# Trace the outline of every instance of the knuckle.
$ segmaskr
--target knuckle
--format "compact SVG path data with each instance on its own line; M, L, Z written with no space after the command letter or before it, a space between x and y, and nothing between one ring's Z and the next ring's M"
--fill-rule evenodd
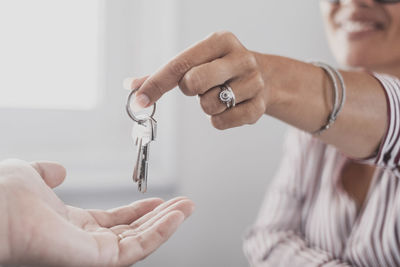
M169 67L173 75L180 77L186 73L191 67L191 64L189 60L185 58L181 58L179 59L175 59L170 62Z
M191 96L196 95L198 94L203 82L200 76L197 72L193 72L189 71L183 77L179 83L179 85L182 91L185 95Z
M254 114L252 114L249 119L247 124L252 125L256 124L259 119L259 117Z
M241 44L238 39L232 32L228 31L220 31L213 33L211 36L211 38L215 39L217 42L221 42L229 44L231 47L235 47Z
M162 87L158 81L153 79L148 79L147 81L150 87L155 89L156 98L160 97L161 96L162 96L164 91ZM149 97L151 97L150 94Z
M211 34L211 38L217 39L220 40L222 38L224 38L229 35L234 35L229 31L225 30L222 30L214 32Z
M263 89L264 87L265 89L265 83L263 78L260 72L256 72L253 77L252 80L253 78L254 84L254 88L255 88L259 91Z
M200 97L200 103L201 107L205 113L209 115L213 115L216 112L217 108L216 104L209 100L204 96Z
M220 31L220 35L224 40L228 41L232 41L236 38L234 34L232 32L228 31L224 30L226 31Z
M246 119L245 120L247 124L253 124L254 116L251 106L250 106L245 110L243 115L244 115Z
M258 111L260 116L264 114L266 110L266 103L260 94L258 96L259 101L258 99L258 105L257 103L258 109Z
M212 116L211 118L211 122L214 128L219 129L217 130L222 130L226 129L225 123L223 121L219 116Z
M264 102L260 100L257 99L257 100L250 102L252 103L247 111L248 120L248 124L255 124L261 117L264 112Z
M197 94L193 88L191 87L189 87L185 85L180 82L179 84L179 88L180 88L184 95L189 96L193 96L197 95Z
M218 41L219 40L222 33L222 31L215 31L217 32L213 32L209 35L207 39L212 40Z
M256 58L253 54L249 52L244 52L240 57L240 63L241 67L245 70L253 70L257 68L258 64Z
M253 125L257 123L260 117L258 116L253 116L253 117L249 122L248 124L251 125Z

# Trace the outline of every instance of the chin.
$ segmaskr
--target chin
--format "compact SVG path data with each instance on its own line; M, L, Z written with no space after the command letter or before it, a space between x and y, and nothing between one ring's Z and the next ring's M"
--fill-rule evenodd
M339 63L344 66L351 68L361 68L366 69L370 68L373 64L372 65L370 61L365 55L358 55L353 54L349 55L346 55L339 59Z
M335 55L337 60L341 65L346 67L353 68L371 69L375 66L381 63L376 57L376 53L375 53L369 49L360 47L343 46L339 49L335 49Z

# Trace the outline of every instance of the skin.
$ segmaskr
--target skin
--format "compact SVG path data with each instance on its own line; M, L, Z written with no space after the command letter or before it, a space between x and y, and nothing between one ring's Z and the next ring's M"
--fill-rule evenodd
M178 227L192 212L194 207L192 202L184 197L175 198L166 202L157 198L150 198L135 202L129 205L110 210L87 210L65 205L55 194L51 189L63 183L66 173L65 168L56 163L48 162L39 162L29 163L17 160L9 160L0 163L0 263L13 265L46 266L128 266L146 257L168 239Z
M399 77L400 71L400 4L380 4L371 0L359 0L357 1L344 1L340 4L331 4L325 1L320 2L321 11L323 16L327 37L332 50L336 58L343 66L363 69L386 73ZM358 39L352 39L348 32L341 27L348 20L370 21L377 23L378 30Z
M136 105L142 107L150 106L167 92L177 86L188 96L199 95L201 106L215 128L222 130L247 124L254 124L264 114L272 116L298 128L312 133L324 125L332 109L332 84L323 70L310 64L287 58L251 51L245 48L234 34L227 32L218 32L212 34L179 54L155 73L148 76L128 80L128 88L138 88ZM321 9L329 42L336 57L346 70L341 70L347 89L346 103L335 124L327 131L317 137L352 158L365 158L374 154L383 138L387 125L387 108L384 92L379 82L366 71L381 72L400 77L400 4L382 4L369 0L347 0L339 3L321 2ZM346 190L352 195L359 206L363 203L374 169L352 163L343 170L343 177L358 177L344 179L343 184ZM219 85L228 82L236 96L236 107L229 109L218 100ZM346 23L363 23L360 29L347 32L340 26ZM356 179L366 175L366 179ZM369 23L367 28L364 23Z
M323 16L327 37L332 50L338 61L345 67L366 70L390 74L395 76L400 77L400 4L380 4L370 0L357 1L343 1L337 4L332 4L325 1L320 2L321 11ZM363 204L367 195L375 170L374 166L363 165L356 162L350 162L344 166L342 173L342 183L343 187L355 201L359 210ZM343 25L348 21L363 21L372 22L376 24L372 29L361 36L354 37Z

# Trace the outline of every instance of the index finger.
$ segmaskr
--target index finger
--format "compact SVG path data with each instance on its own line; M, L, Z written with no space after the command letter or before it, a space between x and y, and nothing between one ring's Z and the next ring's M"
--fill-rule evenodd
M174 58L146 80L135 95L139 102L138 104L143 107L147 107L151 105L156 101L164 94L177 86L184 74L194 67L224 56L229 53L233 46L237 41L236 37L231 33L227 32L220 32L209 35L210 36L184 51Z

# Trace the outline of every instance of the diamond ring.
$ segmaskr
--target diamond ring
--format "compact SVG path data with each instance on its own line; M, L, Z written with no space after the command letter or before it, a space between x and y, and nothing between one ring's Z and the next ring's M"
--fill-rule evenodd
M236 101L234 93L231 87L226 83L222 85L220 85L221 92L219 93L219 97L220 101L226 105L228 109L233 107L236 105Z

